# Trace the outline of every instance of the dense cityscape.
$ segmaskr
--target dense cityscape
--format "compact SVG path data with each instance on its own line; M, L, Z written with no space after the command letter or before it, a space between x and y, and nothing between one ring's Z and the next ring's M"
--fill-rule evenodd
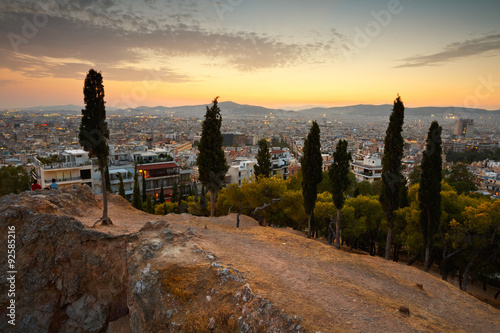
M500 1L324 0L1 0L0 11L0 231L0 332L39 333L211 333L500 332Z
M317 118L299 113L273 116L272 111L265 115L252 113L250 109L248 114L242 119L241 115L231 116L230 112L223 118L222 129L224 149L227 164L231 166L226 176L226 184L236 183L240 185L243 179L251 179L256 161L257 141L264 138L269 142L274 161L274 174L280 174L285 180L299 171L304 141L312 121L317 120L320 127L324 170L328 169L332 159L332 154L339 139L346 139L353 155L352 170L359 181L367 180L371 182L380 178L381 162L387 118L376 116L361 118L345 115L321 115ZM2 130L0 139L1 165L23 166L33 177L42 179L42 186L48 186L53 178L63 187L73 184L89 184L97 195L101 193L100 173L93 168L87 153L82 151L78 142L77 133L81 116L76 112L60 110L51 112L14 110L3 110L0 119ZM171 158L184 176L179 182L197 184L197 145L200 139L202 117L182 117L182 110L176 114L152 115L136 111L133 115L108 113L108 122L110 130L110 149L109 170L113 180L117 180L116 173L121 172L128 175L125 179L125 190L129 200L132 194L134 163L144 162L153 163ZM491 112L492 116L463 119L451 114L444 114L428 117L406 117L403 134L405 140L404 161L404 173L407 177L414 166L420 164L425 146L425 138L430 121L439 120L443 127L443 140L444 162L448 152L463 153L469 151L494 151L499 148L500 133L498 112ZM477 190L481 193L497 197L500 184L499 162L486 160L467 165L476 178ZM173 182L164 185L167 199L172 193ZM151 191L148 195L159 194L160 187L151 185ZM48 164L40 161L54 156L58 157L54 163ZM118 191L118 183L112 185L114 193ZM378 168L368 170L367 163ZM72 167L59 162L74 163ZM82 170L90 171L82 177ZM202 115L204 106L198 106ZM387 104L387 115L391 107Z

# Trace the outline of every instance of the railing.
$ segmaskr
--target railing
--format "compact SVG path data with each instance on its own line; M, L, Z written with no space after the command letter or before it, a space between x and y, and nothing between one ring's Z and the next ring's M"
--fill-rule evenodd
M56 182L58 183L70 181L80 181L84 180L80 177L69 177L65 178L55 178ZM46 185L52 183L52 179L47 179L44 181ZM87 179L84 179L90 181L92 181L92 179L90 178Z
M38 166L42 167L45 169L53 169L70 168L74 168L83 166L92 165L92 161L90 160L83 162L71 162L51 163L47 164L43 163L35 157L33 160L34 164Z

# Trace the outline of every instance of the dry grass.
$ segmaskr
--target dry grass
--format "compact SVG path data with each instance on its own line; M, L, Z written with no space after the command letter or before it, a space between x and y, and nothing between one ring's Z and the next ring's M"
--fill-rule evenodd
M228 281L223 285L220 284L215 269L205 264L200 265L182 266L173 265L161 271L160 274L163 287L174 297L177 307L181 309L174 319L177 321L182 321L182 331L188 333L217 332L238 332L238 318L237 309L234 299L234 295L238 289L241 289L241 284L232 281Z

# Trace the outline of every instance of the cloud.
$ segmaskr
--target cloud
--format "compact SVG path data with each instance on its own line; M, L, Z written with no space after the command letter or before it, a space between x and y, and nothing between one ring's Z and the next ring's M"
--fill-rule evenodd
M19 84L20 82L14 80L4 79L0 79L0 86L6 86L14 84Z
M500 51L500 34L489 34L484 36L464 41L465 42L457 42L449 44L441 51L433 54L410 57L402 60L406 62L401 65L397 66L397 68L406 67L415 67L439 65L449 61L457 60L475 56L482 55L497 51Z
M209 62L243 71L252 71L313 62L326 57L330 58L334 50L328 46L332 42L326 41L308 44L274 36L243 31L228 31L207 23L218 19L215 11L213 17L207 16L207 10L214 11L209 2L172 0L168 1L131 1L125 5L121 2L108 0L79 1L75 0L56 2L48 0L38 3L6 0L0 7L0 36L6 36L10 33L22 37L27 42L17 45L18 53L8 38L0 38L0 55L3 60L0 67L22 72L28 77L70 77L81 78L81 72L85 73L91 65L108 73L113 80L131 80L129 76L142 77L153 71L165 82L181 82L195 80L184 73L180 73L171 67L169 59L177 57L205 57ZM37 32L27 38L23 33L23 20L30 19L36 14L47 15L46 24L37 28ZM159 61L147 67L143 65L145 54L161 54ZM127 63L127 67L117 65Z

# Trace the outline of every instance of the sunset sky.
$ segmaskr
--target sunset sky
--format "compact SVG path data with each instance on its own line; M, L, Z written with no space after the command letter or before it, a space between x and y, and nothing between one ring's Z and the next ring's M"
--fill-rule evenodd
M355 104L390 104L399 92L407 106L458 106L500 109L500 1L438 0L372 0L368 1L302 0L118 0L20 1L1 0L0 5L0 108L31 107L41 105L83 104L83 82L88 69L93 68L103 73L107 105L122 108L162 105L166 106L208 104L217 95L221 101L285 108L298 108L304 106L335 106Z

